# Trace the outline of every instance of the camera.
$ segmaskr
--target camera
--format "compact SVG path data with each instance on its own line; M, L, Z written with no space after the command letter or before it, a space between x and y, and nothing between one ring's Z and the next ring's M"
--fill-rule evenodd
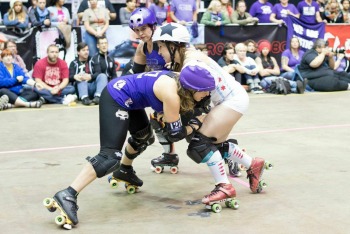
M331 52L335 53L344 54L345 54L345 48L341 47L343 48L339 48L333 49L332 47Z

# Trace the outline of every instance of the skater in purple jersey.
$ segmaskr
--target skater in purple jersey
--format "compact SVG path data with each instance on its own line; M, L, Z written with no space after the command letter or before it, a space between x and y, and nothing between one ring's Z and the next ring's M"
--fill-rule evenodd
M134 192L139 187L143 185L143 181L137 177L132 166L133 160L145 150L150 145L154 142L153 130L144 108L151 107L163 116L163 130L169 141L174 142L183 139L186 135L199 128L195 123L190 126L183 126L179 116L180 111L188 111L193 109L195 100L198 101L208 95L208 92L199 92L193 97L192 92L181 89L178 79L178 74L167 71L153 71L139 74L134 74L117 78L112 80L103 91L101 95L99 108L100 124L100 151L96 156L87 158L88 162L76 178L69 187L56 193L53 199L63 210L74 226L78 223L77 210L77 196L84 188L97 178L100 178L112 172L115 180L124 181L128 187L128 193ZM130 135L123 155L122 151L128 131Z

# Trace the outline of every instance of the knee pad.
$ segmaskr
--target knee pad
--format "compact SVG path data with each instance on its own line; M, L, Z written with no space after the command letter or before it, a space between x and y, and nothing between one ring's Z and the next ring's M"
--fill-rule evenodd
M217 147L212 143L217 140L216 139L212 137L208 137L198 132L196 132L191 140L191 141L187 150L187 154L191 159L197 163L203 163L207 162L217 149Z
M216 144L215 144L217 148L220 152L222 156L224 159L228 158L229 154L228 156L229 148L229 144L230 142L234 144L238 145L238 141L235 139L229 139L222 143Z
M122 152L118 151L114 151L116 152L106 155L99 154L93 157L89 157L85 158L90 162L94 169L98 178L100 178L114 171L119 167L121 159L122 159Z
M155 139L153 132L152 126L150 124L144 129L140 130L137 132L133 134L132 133L130 138L129 136L128 142L134 150L139 152L140 153L141 153L150 145L154 143Z
M128 152L126 146L125 148L125 152L124 150L125 154L125 155L128 159L133 160L138 156L140 155L142 151L141 152L137 152L133 154L132 154Z

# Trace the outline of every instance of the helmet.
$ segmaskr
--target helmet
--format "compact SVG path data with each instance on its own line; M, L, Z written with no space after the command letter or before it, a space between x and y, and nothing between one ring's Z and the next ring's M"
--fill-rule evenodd
M146 25L154 25L157 23L155 15L152 11L147 8L136 8L132 13L129 20L129 26L132 30L133 29L136 27L138 27Z
M211 91L215 89L216 85L215 78L212 71L213 71L210 67L203 62L194 60L186 64L182 69L180 73L180 83L183 88L201 92L202 91Z
M180 24L176 23L171 23L163 25L155 30L152 40L153 42L160 41L165 41L183 43L190 43L190 35L186 27Z

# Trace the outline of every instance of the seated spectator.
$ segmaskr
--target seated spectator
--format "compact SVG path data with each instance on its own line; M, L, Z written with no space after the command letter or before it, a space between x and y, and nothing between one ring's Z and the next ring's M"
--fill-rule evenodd
M280 25L285 24L286 24L287 18L290 15L294 17L299 18L300 15L297 9L294 4L288 3L288 0L280 0L280 3L275 4L272 10L272 12L270 16L270 20L272 23L276 23Z
M37 7L36 7L30 11L29 17L31 22L31 26L34 27L38 27L47 28L51 26L50 15L50 13L46 7L46 0L38 0Z
M116 72L116 67L113 59L107 55L108 51L108 43L107 38L103 37L101 37L97 39L97 46L99 50L99 53L92 57L91 61L92 73L91 71L92 76L92 80L100 81L101 87L102 87L105 80L109 81L112 79L117 77ZM100 93L101 89L96 89L96 91L94 94L93 103L97 105L99 104Z
M119 17L121 24L127 25L129 24L129 20L132 12L135 10L136 6L136 0L126 0L126 7L124 7L120 8L119 13Z
M173 21L180 24L185 25L188 23L193 22L193 23L197 22L197 9L196 0L172 0L171 3L170 12L170 16Z
M310 87L316 91L337 91L350 90L350 74L343 72L338 72L333 70L335 61L333 57L334 55L331 51L326 45L326 41L322 39L317 39L314 43L313 48L305 52L302 58L299 69L302 77L308 79L308 83Z
M304 53L304 52L300 47L300 43L297 37L293 37L290 42L290 49L286 49L286 50L282 52L281 60L282 72L281 76L289 80L292 80L295 74L294 70L296 65L300 64L301 59Z
M34 92L34 87L39 90L43 88L40 84L35 83L35 81L27 77L21 68L17 64L13 63L13 55L11 51L6 48L1 54L2 61L0 64L0 96L6 95L8 98L8 103L2 105L1 110L17 107L39 108L43 105L41 101L35 101L39 99L38 94ZM28 85L27 87L23 85Z
M59 49L56 45L52 44L47 49L47 56L37 61L34 67L33 72L33 77L37 83L42 85L43 89L37 91L40 96L45 99L45 103L54 103L65 104L67 105L71 102L75 101L76 98L74 86L69 85L69 72L68 67L65 61L58 58Z
M51 0L48 9L50 13L50 16L51 26L56 27L58 28L63 35L65 40L66 46L64 47L68 48L70 47L71 39L71 32L72 26L71 28L72 21L70 15L70 14L67 8L63 6L65 4L65 0Z
M244 43L247 47L247 51L246 55L247 57L251 57L254 61L259 55L259 53L257 51L257 44L254 40L250 39L249 39L244 42Z
M342 7L342 11L344 19L344 23L350 23L350 5L349 0L343 0L341 1Z
M232 18L234 11L234 9L233 9L230 1L228 0L220 0L220 1L222 5L222 12L226 14L228 17L230 21L230 23L233 23L232 19L234 18Z
M107 9L102 7L98 7L97 4L97 0L89 0L90 2L90 8L89 8L84 11L83 18L84 26L86 31L84 33L84 39L83 41L87 43L89 47L89 55L91 56L95 55L98 51L96 44L97 44L97 38L104 37L109 25L109 14Z
M247 12L246 11L246 4L244 0L239 0L237 3L236 7L236 11L233 12L231 20L232 20L232 23L242 25L246 25L250 23L256 24L260 21L259 20L257 17L253 17Z
M349 59L345 56L345 52L337 52L333 57L335 62L334 67L333 69L338 72L342 72L344 71L348 73L349 73L350 69Z
M256 0L258 1L254 2L250 8L249 12L252 17L255 17L259 19L259 23L270 23L270 16L272 12L273 5L267 0Z
M29 7L27 13L28 11L28 15L29 14L31 10L35 9L37 5L37 0L31 0L30 3L31 1L31 6Z
M217 62L221 67L234 77L236 81L242 84L242 77L241 73L244 73L244 67L239 64L238 61L234 60L234 53L235 55L234 46L230 43L226 43L222 52L222 56Z
M4 25L8 27L13 27L18 28L24 30L28 28L29 19L28 15L26 11L24 11L22 2L19 0L11 0L10 3L10 8L8 11L4 16Z
M325 18L328 24L329 23L344 23L344 17L341 10L340 9L339 4L336 0L335 2L331 2L326 8L325 13Z
M276 60L270 53L271 49L271 45L268 41L264 41L260 43L258 47L258 51L260 52L260 56L258 56L255 60L257 64L257 66L259 70L259 76L262 78L273 76L279 76L280 74L280 69Z
M212 0L208 8L203 15L201 19L200 23L209 26L219 26L227 24L231 23L227 15L226 14L221 12L221 10L222 6L220 1L218 0Z
M105 0L103 1L98 1L98 7L105 8L106 8L107 12L108 12L109 18L111 21L115 20L117 16L116 12L110 0ZM79 22L77 23L81 24L84 12L86 9L90 8L91 3L89 1L91 0L82 0L79 6L77 14L78 14L78 18Z
M158 25L162 25L165 21L166 23L167 16L168 6L166 6L167 0L154 0L152 4L150 5L149 9L153 12L156 17L157 23Z
M249 86L249 90L256 94L263 93L262 89L260 86L260 80L258 76L258 72L259 72L256 62L251 58L246 56L247 51L247 47L246 45L242 43L238 43L235 47L236 54L234 56L234 60L236 60L240 65L244 67L244 71L240 71L238 70L236 71L240 72L242 76L242 80L245 80L245 83Z
M17 64L20 68L22 68L24 73L29 77L28 71L26 67L26 65L20 55L18 55L17 49L17 45L15 41L11 39L4 43L4 48L7 49L12 53L13 57L13 63Z
M83 42L78 44L77 49L78 56L75 60L70 63L69 71L70 81L76 82L78 94L81 101L83 105L88 105L92 104L91 98L97 96L99 97L102 91L106 86L108 82L107 78L105 74L95 77L95 79L92 79L91 70L89 53L87 44Z
M300 20L307 24L315 24L323 22L319 10L319 5L315 2L312 0L303 0L298 3L297 8L300 14Z

